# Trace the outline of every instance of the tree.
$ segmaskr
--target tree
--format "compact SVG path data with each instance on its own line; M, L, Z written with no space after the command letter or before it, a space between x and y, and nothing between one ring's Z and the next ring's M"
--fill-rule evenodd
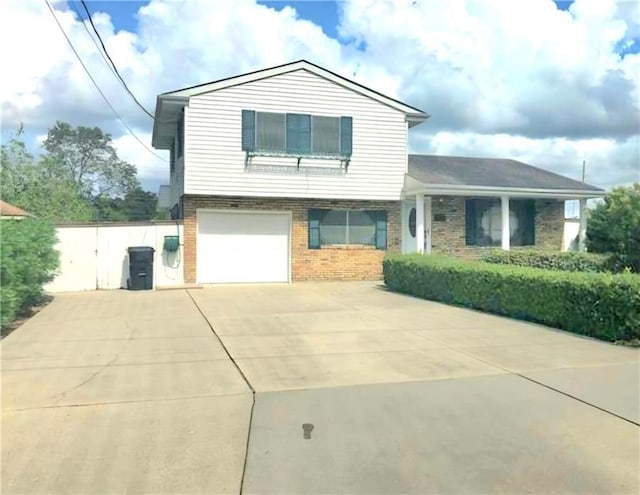
M590 214L587 225L587 249L592 252L601 253L612 253L618 256L621 262L630 267L636 272L640 272L640 182L628 187L616 187L604 198L604 202L597 205Z
M113 197L122 197L139 186L136 176L136 168L132 165L119 159L113 144L111 135L96 127L91 128L80 126L75 128L65 122L57 121L54 127L49 130L46 139L43 144L51 171L52 175L63 176L75 184L78 194L86 198L98 196Z
M78 194L74 183L63 176L52 174L53 166L44 159L37 160L26 149L24 143L16 138L11 140L8 145L2 145L0 153L0 169L1 195L3 199L24 209L28 212L40 218L57 222L72 221L90 221L93 216L93 209L87 200Z
M150 220L154 218L156 214L157 200L157 196L154 192L145 191L139 187L127 193L124 199L123 206L126 217L130 220L135 221L139 221Z

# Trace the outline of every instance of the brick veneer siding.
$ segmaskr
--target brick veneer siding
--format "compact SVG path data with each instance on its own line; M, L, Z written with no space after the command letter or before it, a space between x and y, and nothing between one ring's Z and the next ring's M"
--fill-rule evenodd
M438 221L432 220L432 252L441 253L471 258L476 258L486 251L496 249L495 247L466 246L465 213L465 197L432 197L432 217L442 215L444 220ZM564 223L564 202L559 200L536 200L535 208L536 212L535 225L535 248L539 249L560 251L562 246ZM519 247L513 247L510 249L519 249Z
M382 278L382 259L387 251L366 247L324 247L320 249L308 249L308 209L336 209L385 210L388 212L387 239L388 251L401 251L400 201L375 201L275 198L204 196L183 196L184 231L184 277L186 283L196 283L196 254L197 250L196 227L196 209L284 211L292 213L291 251L291 263L292 277L293 281L314 280L376 280Z

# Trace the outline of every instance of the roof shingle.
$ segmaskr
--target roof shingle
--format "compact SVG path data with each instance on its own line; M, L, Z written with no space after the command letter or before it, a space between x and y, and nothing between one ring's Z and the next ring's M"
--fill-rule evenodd
M436 185L458 185L488 187L528 188L535 189L568 190L605 192L600 188L514 160L507 159L481 158L409 154L408 159L408 175L413 178L425 184Z

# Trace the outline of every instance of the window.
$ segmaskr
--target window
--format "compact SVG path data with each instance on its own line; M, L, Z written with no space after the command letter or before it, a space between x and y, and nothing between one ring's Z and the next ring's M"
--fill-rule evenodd
M256 114L256 147L261 150L277 151L285 149L285 114L258 112Z
M242 149L246 151L258 152L271 152L295 155L351 156L352 152L352 117L337 117L315 116L306 114L257 112L250 110L242 110Z
M321 246L342 245L367 245L374 246L378 249L386 249L387 241L387 211L336 210L309 210L309 248L318 250Z
M181 158L183 156L184 148L184 113L182 113L178 119L177 130L177 142L176 144L177 158Z
M328 154L339 154L340 150L340 118L328 117L312 116L312 139L311 148L313 153Z
M501 200L493 199L466 199L466 245L489 246L500 246L502 237L502 217ZM509 208L510 246L527 246L535 244L535 200L509 200Z

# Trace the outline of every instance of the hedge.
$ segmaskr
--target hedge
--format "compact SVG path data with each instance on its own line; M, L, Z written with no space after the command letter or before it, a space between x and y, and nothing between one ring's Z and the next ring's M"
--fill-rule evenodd
M43 286L53 278L59 262L59 253L53 249L57 241L54 227L45 221L28 218L21 220L2 220L0 224L0 326L4 328L23 312L41 301L44 293Z
M517 265L555 270L568 271L603 272L621 271L622 269L616 265L615 257L611 255L575 252L555 252L531 250L515 250L511 251L495 250L482 255L481 259L489 263Z
M416 255L392 255L383 260L384 282L392 290L423 298L467 307L520 319L527 320L609 341L640 339L640 277L633 274L587 273L545 270L536 268L491 264L479 261L465 261L447 257Z

